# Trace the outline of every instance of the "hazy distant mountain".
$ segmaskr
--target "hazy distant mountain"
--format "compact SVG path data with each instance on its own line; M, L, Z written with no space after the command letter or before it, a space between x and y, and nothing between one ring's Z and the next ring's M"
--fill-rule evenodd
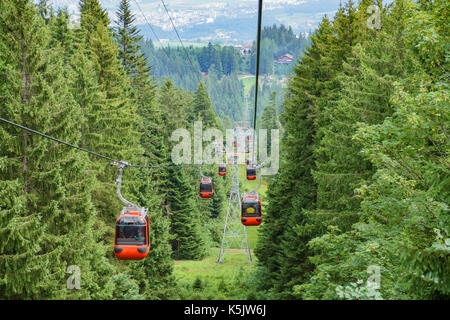
M256 36L258 0L227 0L223 1L211 0L164 0L179 33L183 40L204 42L209 41L227 43L252 41ZM339 6L340 0L264 0L263 25L284 24L292 27L295 33L314 31L324 14L332 16ZM144 36L156 41L155 36L146 22L148 21L160 40L164 41L177 39L161 1L155 0L135 0L130 0L131 5ZM69 11L74 17L78 17L78 0L49 0L52 5L59 7L67 7ZM119 0L100 0L101 4L108 12L112 21L115 21L115 12L119 4Z

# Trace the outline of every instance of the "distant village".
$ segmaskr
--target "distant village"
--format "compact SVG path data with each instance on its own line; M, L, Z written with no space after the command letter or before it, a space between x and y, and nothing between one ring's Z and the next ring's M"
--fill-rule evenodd
M246 55L250 55L252 52L252 42L248 42L248 43L242 45L238 44L233 46L236 50L240 51L241 55L246 56ZM293 55L289 54L290 53L286 53L281 56L277 57L274 62L278 64L288 64L292 63L294 59Z

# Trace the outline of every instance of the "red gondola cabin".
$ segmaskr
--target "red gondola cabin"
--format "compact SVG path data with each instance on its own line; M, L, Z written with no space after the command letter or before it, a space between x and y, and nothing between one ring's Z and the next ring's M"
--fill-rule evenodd
M150 230L149 219L146 211L140 213L137 208L131 208L125 207L122 211L116 222L115 235L114 252L116 257L122 260L140 260L146 257L150 248Z
M226 176L226 166L225 164L221 164L220 166L219 164L218 174L221 176Z
M241 204L241 221L243 225L250 226L256 226L262 223L262 211L261 200L258 194L256 193L254 194L250 194L243 197Z
M256 180L256 168L253 166L252 165L248 165L246 171L247 180Z
M208 177L203 177L200 183L199 192L200 197L205 198L211 198L213 195L213 185L212 180Z

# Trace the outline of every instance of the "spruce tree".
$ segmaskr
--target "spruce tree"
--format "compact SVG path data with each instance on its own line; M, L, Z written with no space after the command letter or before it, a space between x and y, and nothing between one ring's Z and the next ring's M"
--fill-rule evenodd
M222 215L224 212L227 201L225 191L227 188L227 182L220 178L217 173L217 164L205 164L200 168L203 174L213 179L214 195L212 199L208 200L197 198L197 206L203 220L209 222L204 225L204 233L209 234L210 239L217 243L220 237ZM208 129L215 129L222 130L221 122L218 117L212 104L204 83L200 81L198 88L193 95L192 108L190 111L188 118L191 124L195 121L202 121L203 132ZM194 176L195 186L198 188L199 179L198 170Z
M81 20L81 32L84 37L89 59L92 61L95 75L98 82L98 91L101 95L102 100L95 108L90 111L90 120L87 126L89 138L85 142L87 148L119 160L126 160L134 164L143 151L139 143L140 134L137 130L141 121L137 113L135 100L133 102L131 85L118 58L118 48L113 39L112 33L108 26L109 20L105 12L101 7L97 0L84 0L80 2ZM120 205L115 192L114 180L117 174L116 170L106 165L103 160L99 161L93 160L93 166L97 173L98 183L95 188L95 196L96 206L112 220L111 211L120 212ZM127 193L130 183L135 177L130 176L124 180L123 189L124 194L133 202L133 195Z
M385 52L399 50L397 57L412 60L411 64L390 64L391 75L395 70L403 70L402 81L397 82L391 90L390 105L393 113L378 124L362 124L353 138L362 145L362 156L374 166L375 173L371 182L363 184L356 192L364 199L361 203L361 219L350 232L339 236L333 235L317 243L324 251L324 241L329 241L328 256L341 255L340 263L333 262L334 269L341 270L339 276L334 278L332 283L328 282L327 286L332 288L337 284L344 285L346 281L355 280L342 275L342 269L350 270L364 281L364 269L368 264L378 266L382 275L382 284L375 296L387 299L444 299L449 295L448 266L448 195L448 166L446 167L445 127L449 124L448 103L448 86L443 84L447 79L448 62L442 44L448 31L440 27L446 18L444 7L448 9L448 3L440 1L425 5L399 1L393 5L386 23L399 28L391 36L396 46ZM374 298L373 292L356 292L346 289L347 296L358 298ZM341 243L345 236L346 249L332 247L334 243ZM321 268L331 264L328 260ZM432 33L439 40L433 40ZM415 68L406 68L411 65Z
M128 1L122 1L116 15L118 19L115 37L119 47L119 58L131 82L132 88L132 98L137 106L137 112L142 120L138 125L138 131L143 133L140 139L140 143L144 150L139 162L151 165L167 164L166 133L164 126L163 114L156 97L156 84L150 73L151 69L145 56L141 52L138 43L142 39L134 23L134 17L130 10ZM132 191L137 197L139 203L148 208L151 227L151 245L149 256L143 261L136 262L131 265L131 273L138 282L141 291L147 299L168 299L175 293L171 291L175 286L175 282L172 272L174 263L171 259L172 249L169 242L170 238L169 230L170 222L163 206L165 201L162 193L166 188L166 178L167 173L165 169L156 169L150 170L144 169L137 172L138 183L133 185Z
M134 84L133 79L139 76L146 76L148 77L150 69L144 56L144 53L141 52L139 43L142 39L142 36L140 35L136 25L134 26L135 18L130 9L130 4L128 0L121 0L119 7L116 13L117 20L115 22L116 26L114 35L119 48L118 55L123 67Z
M302 58L294 68L294 75L289 81L283 107L282 118L285 123L286 134L280 148L280 152L282 156L279 172L269 186L268 193L269 203L264 216L264 224L260 226L257 246L255 252L260 265L262 276L261 287L267 290L271 290L274 298L293 296L291 292L293 284L304 279L311 266L308 260L309 251L306 245L307 241L312 238L311 231L305 218L304 209L311 209L315 208L316 188L311 173L315 166L313 155L313 141L316 130L317 108L316 101L324 94L322 84L331 78L327 55L331 41L332 31L331 21L325 16L318 29L311 37L311 44Z
M365 272L365 268L372 263L365 254L359 256L359 266L353 270L354 260L347 255L348 250L358 250L360 230L351 227L359 219L361 194L354 191L363 184L370 184L374 169L361 155L361 143L353 138L359 126L380 123L393 112L391 98L395 82L415 70L411 68L411 57L403 39L406 12L403 7L403 3L399 1L390 9L388 17L385 12L382 18L384 30L379 31L362 28L358 43L353 46L352 53L343 64L343 72L336 78L341 84L341 90L333 106L324 109L322 115L325 125L321 126L322 137L318 144L317 153L318 159L314 177L318 184L318 206L320 210L311 213L311 216L319 214L329 218L317 224L323 230L318 235L323 234L310 242L310 246L314 249L313 260L316 268L309 282L298 287L304 298L323 298L328 299L337 297L337 285L359 280ZM362 1L355 22L363 26L367 18L365 13L370 1Z
M194 121L202 121L203 127L204 129L209 128L215 128L220 129L218 120L213 106L212 105L206 89L206 85L202 82L200 82L197 89L194 94L193 107L192 113L190 119L191 123L194 118Z
M94 297L99 288L102 271L110 272L110 267L102 258L106 252L91 231L96 218L91 199L91 192L94 181L88 173L88 158L86 154L15 128L1 126L1 130L6 142L2 147L1 154L6 156L2 168L2 183L12 197L5 204L2 196L2 234L10 240L2 241L0 264L2 271L1 291L4 297L41 299L50 298L87 298ZM1 38L2 52L0 64L10 76L1 85L2 97L5 106L1 112L2 116L77 145L81 138L82 112L70 92L71 81L66 78L62 50L58 47L51 47L50 31L30 1L4 1L1 5ZM66 286L66 268L70 265L78 266L82 274L81 290L69 290Z
M171 232L174 237L172 241L173 255L174 259L186 259L191 260L200 259L204 257L206 253L206 246L201 230L200 226L202 222L197 210L195 210L194 193L185 176L184 169L176 168L169 170L168 174L169 192L167 196L169 214L171 221Z

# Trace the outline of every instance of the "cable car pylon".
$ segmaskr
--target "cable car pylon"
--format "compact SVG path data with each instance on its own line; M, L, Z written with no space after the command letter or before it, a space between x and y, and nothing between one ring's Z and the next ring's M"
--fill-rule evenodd
M246 230L246 226L241 223L241 198L239 188L239 165L236 150L234 150L234 155L233 160L229 174L231 182L231 188L228 205L227 214L224 227L221 247L217 263L222 263L224 258L225 251L226 249L235 248L244 249L248 256L249 263L252 263L252 259Z

